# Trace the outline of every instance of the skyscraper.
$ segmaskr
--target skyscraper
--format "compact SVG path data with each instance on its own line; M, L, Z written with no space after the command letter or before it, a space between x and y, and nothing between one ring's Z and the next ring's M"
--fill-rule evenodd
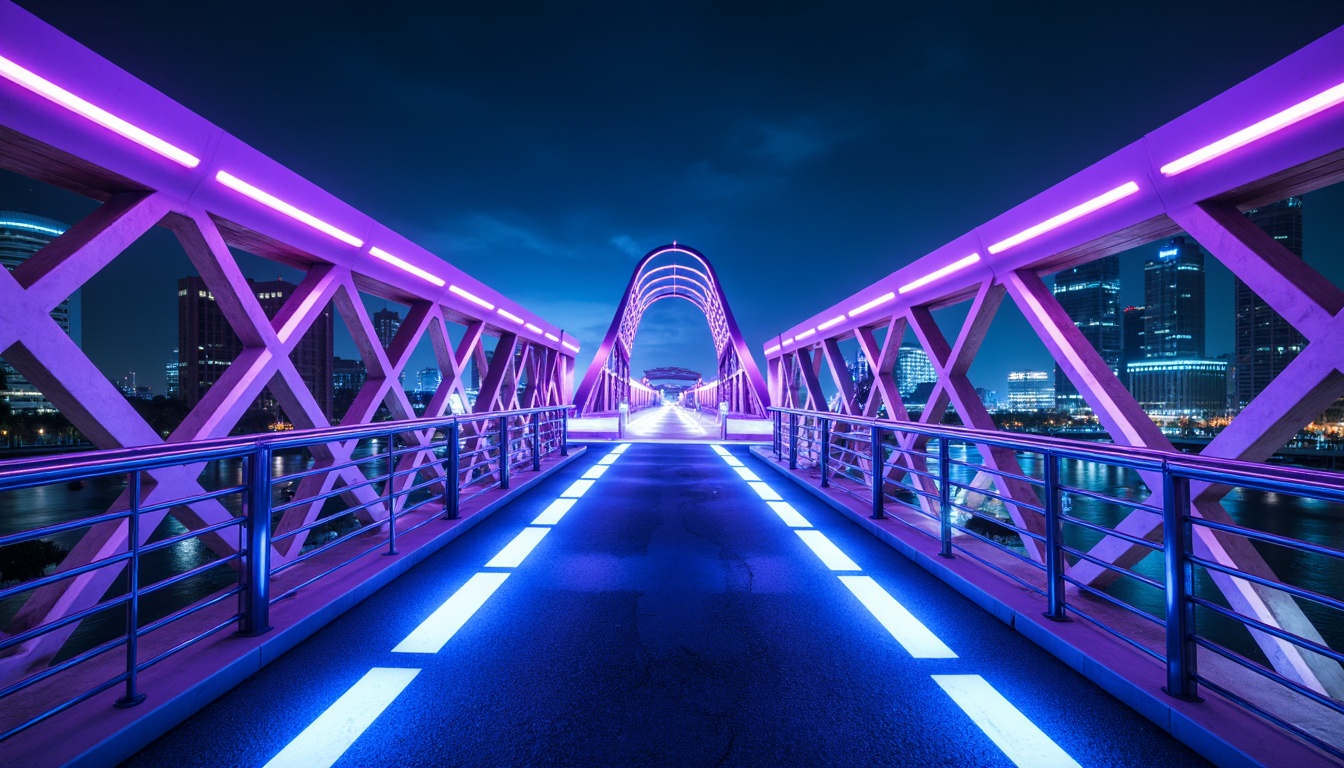
M192 276L179 279L179 352L178 375L181 396L188 406L195 406L242 350L242 343L228 323L202 278ZM327 417L332 413L333 316L329 306L313 323L291 354L291 359L309 390ZM295 286L283 280L256 282L249 280L249 285L268 316L274 316L293 293ZM270 411L274 409L275 402L268 389L258 398L257 407Z
M1122 371L1127 371L1129 364L1144 359L1144 330L1146 307L1142 306L1130 306L1123 309L1122 316L1123 342L1122 347Z
M1272 380L1297 357L1306 344L1303 336L1240 280L1236 278L1234 287L1235 325L1236 407L1243 407L1267 387ZM1299 258L1303 255L1302 199L1295 197L1247 211L1246 215L1270 236Z
M903 399L910 398L921 383L932 383L938 380L937 374L927 354L922 347L911 343L903 343L898 350L896 369L896 382L899 393Z
M385 349L389 348L400 327L402 318L399 313L388 309L383 309L374 313L372 320L375 334Z
M1008 406L1010 411L1032 411L1053 410L1055 406L1055 389L1049 372L1043 371L1026 370L1010 372L1008 382Z
M0 264L10 271L14 270L67 229L64 223L22 212L0 211ZM48 412L54 410L52 404L10 364L0 359L0 376L5 382L5 387L0 393L14 412ZM79 295L78 291L51 310L51 316L64 331L79 341L78 328L72 329L72 309L78 310Z
M1176 236L1161 246L1156 255L1145 261L1144 276L1146 308L1143 339L1144 359L1170 358L1189 359L1203 358L1205 353L1205 287L1204 254L1199 245L1183 236Z
M166 395L169 399L178 399L181 395L179 369L179 350L174 348L172 360L165 365Z
M1121 371L1123 344L1120 310L1120 268L1118 256L1112 255L1056 273L1053 290L1054 296L1066 313L1113 372ZM1066 411L1075 411L1089 407L1057 363L1054 378L1056 408Z

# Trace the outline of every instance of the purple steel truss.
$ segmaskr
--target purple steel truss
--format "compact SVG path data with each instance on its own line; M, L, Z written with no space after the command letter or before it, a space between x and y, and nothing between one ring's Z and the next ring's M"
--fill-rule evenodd
M657 403L657 392L630 378L629 363L639 323L650 306L665 299L681 299L689 302L702 312L709 324L718 360L718 378L693 390L695 399L703 405L717 409L720 403L728 403L730 413L764 418L769 401L766 383L754 361L733 317L715 271L703 254L689 247L675 243L651 250L638 264L617 309L611 325L575 395L575 402L582 415L615 413L623 401L633 410ZM676 263L672 258L677 254L688 256L699 264L699 268Z
M967 427L996 429L967 374L1003 298L1009 295L1116 444L1171 451L1175 449L1066 314L1041 277L1185 230L1295 327L1310 342L1300 355L1203 450L1205 456L1264 462L1344 392L1344 293L1249 221L1240 211L1344 180L1344 29L1340 29L1158 130L785 332L765 346L772 400L786 407L828 410L820 382L822 361L831 369L844 413L875 416L883 405L895 420L909 420L891 372L901 340L909 327L940 376L919 422L937 425L952 404ZM1286 593L1210 571L1235 610L1321 643L1320 634ZM1337 663L1261 632L1252 633L1278 672L1317 691L1344 699L1344 672ZM1245 539L1196 526L1194 550L1200 556L1256 574L1269 574L1269 567ZM1044 532L1039 499L1032 485L981 475L979 485L997 484L1015 524L1030 531ZM857 401L839 343L853 337L875 376L867 401ZM1087 553L1099 562L1130 568L1147 550L1117 537L1106 537ZM1217 521L1230 520L1220 501L1229 488L1199 483L1192 488L1192 514ZM1160 538L1160 516L1136 509L1116 530L1138 539ZM931 310L967 302L970 310L958 334L949 340L935 322ZM900 453L884 478L891 482L908 474L936 499L924 467ZM1083 559L1068 569L1070 577L1091 587L1106 583L1115 573ZM1012 451L981 446L986 462L993 470L1023 474ZM1144 477L1151 503L1160 507L1162 488L1156 478ZM1022 536L1028 554L1042 558L1037 540ZM911 435L903 439L906 449L923 441Z
M454 395L466 403L466 368L473 359L484 374L474 409L478 412L566 404L570 399L577 341L515 303L258 152L9 2L0 0L0 167L91 197L104 204L10 273L0 268L0 352L100 449L164 443L48 313L156 224L173 231L245 348L166 442L184 443L226 436L266 386L298 428L330 426L289 356L319 315L331 304L343 319L368 370L367 381L342 419L343 424L369 423L384 404L398 420L416 416L398 380L417 344L428 334L443 379L423 417L444 416ZM96 605L120 572L110 566L35 591L4 630L11 635ZM337 490L370 523L387 517L386 506L355 467L306 476L295 497L320 499L287 511L276 532L297 530L317 519L323 494ZM274 318L267 317L229 250L232 246L304 271L306 276ZM91 527L58 567L63 572L126 549L125 520ZM0 661L0 683L45 664L78 623L10 650ZM141 507L201 492L198 466L151 471ZM411 308L389 348L383 349L361 299L362 293L397 301ZM407 437L427 451L403 456L397 469L427 468L401 477L399 490L434 478L427 430ZM234 518L218 501L204 501L172 511L184 526L203 529ZM354 442L332 442L313 451L317 469L346 464ZM276 566L295 558L308 536L301 532L272 554ZM237 533L202 537L221 556L238 551ZM139 529L147 540L168 512L146 513ZM483 340L497 338L489 364Z

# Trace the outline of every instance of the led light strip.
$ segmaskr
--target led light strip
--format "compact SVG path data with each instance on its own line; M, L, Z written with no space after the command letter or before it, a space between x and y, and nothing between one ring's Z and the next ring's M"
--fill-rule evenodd
M902 294L914 290L934 281L970 266L980 261L980 257L977 252L970 255L906 284L898 289L898 293Z
M853 309L848 312L847 316L851 318L890 301L894 299L896 294L893 292L889 292Z
M274 757L265 764L265 768L325 768L334 764L410 683L422 670L416 669L375 667L369 671Z
M520 317L508 311L501 307L496 309L497 314L520 325L524 324L524 320Z
M1344 102L1344 82L1314 96L1167 164L1161 166L1160 171L1164 176L1174 176L1262 138L1327 109Z
M777 344L765 349L764 352L767 356L779 351L781 348L781 344Z
M932 675L933 679L1015 765L1036 768L1080 768L1079 764L979 675Z
M818 330L824 331L842 322L846 319L846 315L840 315L817 325Z
M355 247L363 247L364 241L240 179L225 171L219 171L215 178L221 184L279 212L303 223L332 237Z
M794 338L795 341L799 341L812 336L816 333L817 328L811 328L811 329L795 335Z
M1139 188L1136 182L1131 181L1076 206L1049 219L988 247L990 254L996 254L1032 239L1138 192Z
M488 310L495 310L495 305L455 285L449 285L449 291Z
M0 75L26 89L103 127L187 168L194 168L199 165L199 158L73 94L4 57L0 57Z
M580 348L577 346L567 341L563 341L562 346L568 349L573 352L578 353Z
M377 246L372 246L369 254L429 282L436 286L441 287L445 285L445 281L429 272L385 251Z

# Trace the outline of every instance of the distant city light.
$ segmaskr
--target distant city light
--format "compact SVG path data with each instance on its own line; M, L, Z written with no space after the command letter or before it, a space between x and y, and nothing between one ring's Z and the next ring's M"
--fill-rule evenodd
M0 75L34 93L148 149L188 168L195 168L200 162L197 157L98 107L5 58L0 56Z
M1161 166L1160 171L1164 176L1173 176L1202 164L1296 123L1306 118L1344 102L1344 82L1325 91L1167 164Z
M889 292L851 310L846 315L851 318L890 301L894 299L896 295L894 292Z
M1136 182L1131 181L1087 201L1049 219L988 247L990 254L996 254L1032 239L1138 192L1139 188Z
M898 293L902 294L916 289L941 278L965 268L980 261L979 253L973 253L967 256L898 288Z
M42 234L57 236L64 234L65 230L24 222L4 220L0 220L0 228L4 227L30 230Z
M445 281L429 272L387 252L376 246L372 246L369 251L371 255L440 287L445 286Z
M449 285L449 291L488 310L495 310L495 305L455 285Z
M243 194L262 204L299 221L332 237L355 247L363 247L364 241L244 181L225 171L219 171L216 175L216 180L225 186Z

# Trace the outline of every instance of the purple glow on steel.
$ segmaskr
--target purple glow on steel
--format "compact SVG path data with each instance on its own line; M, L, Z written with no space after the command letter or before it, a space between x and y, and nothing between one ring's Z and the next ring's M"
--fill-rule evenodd
M989 246L988 249L991 254L996 254L1027 241L1138 192L1139 188L1136 182L1131 181L1085 202L1030 228Z
M495 310L495 305L455 285L449 285L449 291L488 310Z
M227 187L241 193L250 198L343 242L356 247L362 247L364 241L337 228L250 184L224 171L219 171L216 175L216 180Z
M1273 115L1163 166L1159 169L1164 176L1173 176L1197 166L1296 123L1306 118L1344 102L1344 82Z
M899 288L898 293L903 294L909 291L914 290L936 280L956 272L980 261L979 253L972 254L915 280Z
M818 325L817 330L824 331L838 324L846 319L846 315L839 315Z
M34 93L148 149L188 168L195 168L200 162L197 157L92 104L5 58L0 57L0 75Z
M579 352L579 347L567 341L562 342L562 346L576 353Z
M794 338L795 341L799 341L803 339L808 338L812 336L816 333L817 328L812 328L808 330L797 334L796 334Z
M543 334L545 338L553 342L559 342L559 337L551 333L547 332Z
M440 287L446 285L444 280L385 251L375 245L369 251L371 255Z
M526 329L535 333L542 333L542 329L539 327L529 322L530 323L523 323Z
M850 318L893 300L896 296L895 292L889 292L851 310L846 314Z
M522 324L526 321L501 307L495 311L500 315L518 324Z
M768 355L772 354L780 350L782 345L777 344L771 347L770 347L765 350L765 354Z

